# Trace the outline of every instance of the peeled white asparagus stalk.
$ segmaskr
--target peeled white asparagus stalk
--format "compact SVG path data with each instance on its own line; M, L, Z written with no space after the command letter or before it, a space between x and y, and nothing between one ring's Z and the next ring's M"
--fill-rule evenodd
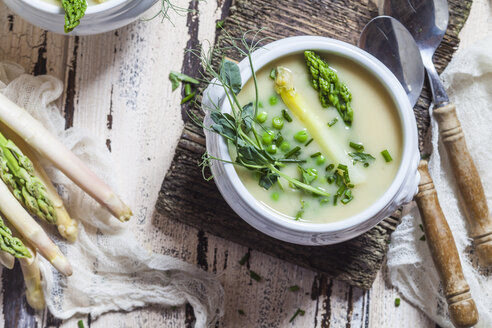
M116 218L123 222L129 220L132 215L131 209L121 201L119 197L100 179L77 157L68 149L39 122L35 119L26 111L0 93L0 120L42 156L49 160L56 167L60 170L76 184L93 198L108 209Z
M0 210L12 225L23 237L29 244L38 249L41 254L59 271L66 276L70 276L72 273L71 265L56 245L51 240L41 227L29 214L10 191L6 184L0 179Z
M42 289L41 282L41 277L39 265L39 260L36 252L30 247L29 250L33 256L30 258L23 258L19 259L20 264L24 279L26 288L26 298L28 303L32 308L36 310L40 310L44 309L46 305L44 297L44 293Z
M42 181L46 188L46 191L53 204L54 209L56 213L56 223L58 230L62 236L72 243L76 240L78 231L76 221L72 220L65 207L61 198L52 183L44 169L40 163L38 156L34 151L32 151L28 144L8 127L0 122L0 132L7 138L13 141L25 155L29 158L33 165L34 169L34 174Z
M8 269L12 269L14 267L15 257L12 255L4 251L0 251L0 264L1 264Z
M301 94L295 90L293 83L293 77L291 71L283 67L278 67L275 80L275 90L281 97L284 103L289 109L304 125L314 140L320 147L325 156L335 163L347 165L349 169L351 183L355 184L359 184L365 181L365 175L359 167L353 165L353 161L343 147L340 146L339 139L333 129L327 128L326 123L321 119L311 110L309 105Z

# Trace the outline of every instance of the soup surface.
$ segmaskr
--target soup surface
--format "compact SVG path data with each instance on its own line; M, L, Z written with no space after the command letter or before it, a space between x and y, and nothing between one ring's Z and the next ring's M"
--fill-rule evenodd
M92 5L96 5L110 0L86 0L88 5L90 6ZM45 2L50 3L52 4L61 6L61 0L42 0Z
M250 193L264 205L279 213L292 219L311 222L331 222L345 219L358 213L367 208L383 195L394 179L400 164L402 152L401 126L395 106L386 90L367 70L348 60L331 54L319 54L337 74L340 81L346 84L352 95L353 121L350 127L346 125L335 107L322 107L318 92L313 86L303 53L282 58L266 66L257 72L260 106L257 117L259 130L270 134L273 138L272 145L282 135L283 142L276 144L274 156L284 156L297 147L301 149L292 157L306 162L287 164L280 168L282 172L329 193L329 197L318 196L295 187L286 180L282 178L267 190L259 185L259 179L252 171L236 166L237 173ZM362 162L353 162L354 156L345 156L350 160L343 162L348 168L350 192L346 195L336 195L340 188L334 180L335 174L343 175L344 171L337 167L340 163L318 141L324 142L310 124L303 123L295 111L291 111L275 89L275 80L270 70L282 67L290 71L295 92L303 97L303 107L309 107L308 114L323 129L330 133L330 144L339 147L346 155L358 153L349 143L362 144L364 148L362 152L373 156L366 168ZM243 105L255 100L254 82L249 80L237 97ZM393 160L387 162L380 152L388 150ZM291 118L291 123L286 119L285 114ZM279 117L284 124L280 128ZM269 142L268 137L264 146L268 146ZM230 146L232 158L235 156Z

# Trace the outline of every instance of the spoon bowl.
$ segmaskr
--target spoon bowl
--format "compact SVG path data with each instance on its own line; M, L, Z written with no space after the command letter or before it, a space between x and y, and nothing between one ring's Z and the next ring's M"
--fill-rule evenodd
M358 46L373 55L389 68L397 78L403 87L413 107L416 103L420 95L424 81L424 68L418 47L412 36L404 26L394 18L386 16L378 16L370 21L364 28L359 39Z

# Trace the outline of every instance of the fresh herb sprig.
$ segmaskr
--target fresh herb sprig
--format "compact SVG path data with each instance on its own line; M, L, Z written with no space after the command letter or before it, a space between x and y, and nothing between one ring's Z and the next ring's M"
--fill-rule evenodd
M288 175L281 171L286 163L302 163L302 160L277 157L267 152L262 143L258 129L267 130L256 118L259 106L259 96L257 79L255 70L253 66L251 54L262 40L256 40L256 33L253 37L251 42L245 41L250 39L247 31L240 40L238 45L238 39L230 37L226 32L225 34L231 46L226 49L236 50L239 54L247 57L252 75L255 91L255 100L245 105L240 104L237 96L241 89L242 83L240 71L238 65L234 62L225 58L223 51L225 49L216 48L210 52L208 56L199 53L206 74L212 77L210 84L219 85L224 89L226 98L231 107L231 113L222 112L219 105L209 101L210 106L206 110L210 111L210 117L213 122L212 126L204 126L203 122L195 114L190 113L193 120L202 127L220 135L228 141L234 148L236 155L234 162L224 160L205 153L201 164L203 171L211 165L212 160L217 160L234 164L255 172L259 177L259 185L267 190L281 178L300 189L320 196L329 197L328 193L320 188L312 186ZM216 71L212 63L212 56L220 56L222 60L219 71Z

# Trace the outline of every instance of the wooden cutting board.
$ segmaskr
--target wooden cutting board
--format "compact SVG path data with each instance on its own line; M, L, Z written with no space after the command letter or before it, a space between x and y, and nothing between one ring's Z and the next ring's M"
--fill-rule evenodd
M370 288L383 262L391 233L398 225L401 213L398 211L366 233L354 239L337 245L325 246L301 246L279 241L265 235L251 227L235 214L222 198L213 181L203 181L201 169L197 166L205 149L204 133L189 120L186 111L193 108L183 105L184 130L178 145L174 159L162 185L156 207L159 212L167 216L215 235L328 275L333 278L342 280L352 285L366 289ZM258 37L268 37L275 39L298 35L318 35L332 37L355 45L361 32L367 22L378 14L374 3L366 1L339 1L323 0L319 1L271 0L237 0L231 5L229 16L225 19L224 29L233 36L241 36L244 31L255 29L264 28ZM439 73L445 68L458 44L458 34L468 15L472 1L449 0L450 20L448 29L443 41L434 58ZM419 129L419 146L422 154L429 124L428 110L431 94L426 85L414 109ZM184 73L195 76L200 68L198 60L190 55L184 68ZM225 43L219 31L216 42L219 46Z

